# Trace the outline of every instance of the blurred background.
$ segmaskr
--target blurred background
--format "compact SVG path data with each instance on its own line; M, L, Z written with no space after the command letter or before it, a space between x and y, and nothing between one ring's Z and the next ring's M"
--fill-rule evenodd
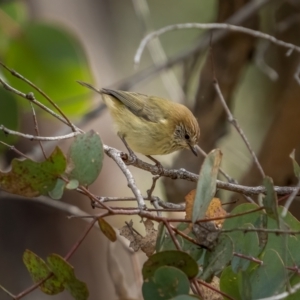
M134 67L133 58L141 39L148 33L170 24L192 22L224 22L240 25L264 32L290 43L300 43L300 3L296 0L147 0L63 0L45 0L11 1L0 0L0 60L9 67L16 70L46 92L74 123L86 131L92 128L99 133L105 144L124 150L124 146L113 131L110 117L99 96L91 93L78 84L76 80L86 81L96 86L135 91L168 98L185 104L193 111L199 122L201 129L200 145L207 153L218 146L223 152L222 168L230 175L244 185L261 185L262 178L242 140L228 122L225 113L212 84L212 68L208 53L211 37L215 72L225 99L234 115L242 127L266 174L272 177L276 185L292 185L296 183L289 155L295 148L297 160L300 138L300 112L299 55L295 52L288 55L285 49L240 33L192 30L179 30L168 33L152 41L144 52L138 69ZM17 198L0 191L0 284L16 295L30 285L31 280L22 262L22 254L27 247L42 257L54 252L65 255L76 241L87 225L84 220L76 219L68 220L63 209L56 209L39 200ZM120 242L116 245L111 245L96 228L84 242L70 262L74 265L77 277L87 283L92 299L141 299L139 282L140 261ZM11 129L34 134L34 125L29 103L0 88L0 123ZM106 156L102 171L98 179L91 187L93 193L103 196L132 196L125 179L115 164ZM195 187L194 183L164 178L160 179L155 194L171 202L183 202L186 194ZM186 169L198 174L203 159L187 151L181 152L156 158L165 166ZM37 109L40 131L43 136L53 136L69 132L61 123ZM1 140L16 147L36 160L43 160L38 144L0 133ZM63 201L89 212L93 212L87 199L70 192L64 197ZM135 168L130 168L143 195L151 184L151 175ZM26 93L34 90L2 68L0 76L14 87ZM15 153L0 145L0 163L2 171L8 167ZM223 202L233 199L240 202L245 200L239 195L219 193ZM23 299L50 299L38 290ZM110 218L111 223L118 228L131 218ZM44 143L47 153L51 153L56 144ZM51 299L71 299L67 292ZM69 141L58 144L67 152ZM295 215L299 212L297 200L292 208ZM0 299L11 299L5 293L0 290ZM43 103L48 103L36 93L36 98Z

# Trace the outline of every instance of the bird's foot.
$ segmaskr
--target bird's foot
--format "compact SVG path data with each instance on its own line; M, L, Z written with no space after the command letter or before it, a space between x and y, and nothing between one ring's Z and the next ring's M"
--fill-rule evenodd
M161 176L163 173L164 169L161 163L157 160L151 156L150 155L146 155L146 157L147 157L155 163L155 165L158 169L157 173L156 171L155 174L156 175L157 175Z

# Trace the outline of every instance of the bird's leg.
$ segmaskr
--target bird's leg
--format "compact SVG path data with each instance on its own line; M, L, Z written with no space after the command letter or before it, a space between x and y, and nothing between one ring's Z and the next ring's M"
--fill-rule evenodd
M132 150L127 143L125 139L125 137L118 133L119 138L121 139L127 149L127 150L129 154L129 158L127 164L133 164L137 159L137 158L135 154Z
M157 160L151 156L150 155L146 155L146 157L147 157L155 163L155 165L158 169L157 175L161 175L163 172L163 167L161 163Z

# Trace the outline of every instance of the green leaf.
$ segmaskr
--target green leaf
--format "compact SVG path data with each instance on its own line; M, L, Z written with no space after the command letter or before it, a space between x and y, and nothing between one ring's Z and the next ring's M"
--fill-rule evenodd
M173 240L170 235L166 235L164 241L160 250L162 253L162 251L177 250L177 249L176 245L175 245ZM183 247L184 243L184 239L183 237L178 235L176 238L181 248Z
M116 237L116 233L115 231L110 224L106 222L103 218L99 218L98 221L99 228L100 228L102 232L110 241L115 242L117 238Z
M263 200L263 203L266 211L268 215L269 216L275 219L277 223L277 228L280 228L280 218L278 212L278 204L277 195L274 188L273 180L269 177L265 177L264 180L264 185L266 189L266 195Z
M71 294L75 300L87 300L89 296L89 292L85 283L77 279L74 273L73 267L60 256L56 254L51 254L47 259L49 266L51 270L57 278Z
M219 149L215 149L208 154L203 163L200 171L193 208L192 222L195 223L199 219L203 219L208 208L209 204L214 196L216 191L216 181L221 161L222 155L221 151Z
M79 85L74 81L80 79L91 83L92 78L85 54L78 40L64 28L57 25L33 22L22 25L22 33L15 35L8 46L9 50L3 58L9 68L14 69L35 84L47 94L68 116L72 115L79 116L88 110L88 102L80 96L83 92ZM11 76L9 79L10 83L17 89L25 93L34 92L33 88L15 77ZM41 97L39 97L43 103L49 105L48 101ZM29 108L28 104L24 99L20 99L25 105Z
M76 136L74 141L71 146L69 150L68 157L68 169L67 171L69 179L76 179L82 185L89 185L95 181L99 174L101 170L103 161L104 154L102 142L98 134L92 130L87 133Z
M249 273L252 290L252 299L256 299L268 297L275 295L284 291L284 287L287 281L286 270L282 260L279 255L275 250L270 249L265 251L262 259L263 261L263 265L258 266Z
M231 238L233 242L234 246L234 250L236 253L251 257L256 257L260 254L261 250L259 246L259 241L258 236L256 232L249 232L235 231L228 234ZM232 268L235 273L237 273L240 271L244 271L248 268L250 264L250 260L241 257L233 256L231 263ZM246 229L250 228L251 229L255 228L252 223L247 223L239 227L242 227Z
M249 276L245 272L241 271L238 274L238 284L241 297L242 300L252 300L252 291L251 284Z
M294 286L300 284L300 278L298 274L296 274L291 278L290 283L291 288L292 290ZM299 288L296 292L290 295L283 299L286 300L299 300L300 298L300 291Z
M72 179L66 184L66 188L70 190L73 190L78 188L79 184L79 183L77 179Z
M198 271L198 266L194 259L188 254L184 252L175 250L168 250L170 251L165 251L157 253L153 255L144 263L142 271L143 276L144 280L154 276L155 271L160 267L165 266L172 266L177 268L184 272L189 278L193 278L197 275Z
M299 249L300 245L300 240L298 235L282 234L277 234L269 233L268 240L265 250L270 249L276 250L276 251L284 262L284 265L291 266L300 264L300 253ZM282 220L281 225L281 229L287 230L291 230L300 231L300 222L288 211L287 214ZM269 218L268 223L268 229L277 229L277 223L273 218ZM284 207L279 207L278 211L280 215Z
M49 195L52 199L57 200L61 199L62 195L63 195L64 189L66 184L65 181L59 178L58 178L55 185L54 189L49 192Z
M176 228L181 231L185 231L190 225L189 223L181 222L183 223L178 223L178 226L177 224Z
M198 261L202 256L204 251L207 251L203 248L198 246L200 245L193 243L188 240L183 238L182 246L182 250L187 253L196 261ZM197 240L196 239L195 235L191 232L187 235L195 240Z
M203 266L203 272L200 277L204 280L206 281L210 281L213 277L215 275L222 271L231 260L233 255L234 248L233 247L233 243L229 236L225 234L219 237L218 243L214 249L210 252L206 252L206 256L204 265Z
M39 257L34 253L27 249L24 253L23 256L23 261L34 282L35 283L36 283L46 278L51 272L48 267L44 260ZM58 294L64 290L62 283L58 281L56 277L53 274L51 277L39 286L42 291L47 294L52 295Z
M41 195L47 195L50 191L54 189L57 179L65 170L66 166L66 160L64 155L60 149L57 147L46 161L42 162L35 162L28 159L22 160L14 159L12 162L12 167L11 171L4 173L0 172L0 187L7 192L28 197L35 197Z
M163 299L167 300L178 295L188 294L190 288L189 281L185 273L178 269L174 267L164 266L157 269L154 274L152 278L146 279L142 287L143 296L145 300L163 300Z
M225 293L232 297L234 299L241 299L239 291L238 280L238 275L233 272L231 267L229 266L228 265L223 271L220 278L220 290ZM226 299L227 300L229 298L224 297L224 299Z
M245 212L249 212L260 207L254 204L246 203L240 205L236 207L232 210L231 215L243 214L239 216L234 218L228 218L224 221L222 229L227 230L233 230L232 232L228 232L227 235L231 237L235 248L241 249L243 246L241 245L244 237L241 236L241 232L233 231L237 228L241 228L247 224L251 224L255 228L265 228L265 220L266 216L261 209L261 211L252 212L244 215ZM252 249L251 252L254 256L259 255L264 248L267 241L268 235L264 234L256 233L250 235L250 232L246 234L249 235L250 239L253 238L256 245L256 238L253 237L257 234L259 243L259 248L256 253L255 249Z

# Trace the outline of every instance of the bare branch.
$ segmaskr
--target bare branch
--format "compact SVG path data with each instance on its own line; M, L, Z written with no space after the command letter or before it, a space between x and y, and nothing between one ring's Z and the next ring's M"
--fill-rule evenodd
M0 65L6 69L8 71L14 76L19 79L23 81L40 93L44 98L48 100L48 101L52 106L56 108L56 109L62 116L66 121L68 125L72 128L73 131L76 131L76 129L74 126L63 112L53 100L44 92L38 87L26 78L17 72L7 67L4 63L0 62Z
M125 176L127 180L128 184L128 186L136 197L138 204L139 209L142 210L146 208L145 202L142 195L140 191L137 187L135 183L135 181L131 173L124 162L121 157L121 152L113 148L104 145L104 149L107 155L113 159L119 167Z
M263 177L265 177L265 174L260 163L259 163L258 159L249 142L246 136L236 120L233 116L229 108L228 107L220 89L217 79L215 77L214 82L215 89L224 108L228 117L228 120L234 127L240 135L244 142L252 157L254 162L256 165L262 176Z
M26 139L28 139L32 141L56 141L63 140L75 137L76 136L82 134L82 132L77 131L65 135L52 137L37 136L23 133L11 130L7 128L3 125L0 125L0 131L1 129L4 133L22 137Z
M40 136L38 125L37 119L34 107L31 101L30 103L32 111L34 124L35 126L34 128L37 136ZM43 154L45 160L46 158L47 160L47 157L41 141L39 141L39 144ZM1 125L0 127L1 129Z
M293 50L300 53L300 47L293 44L285 42L281 40L275 38L275 37L265 33L247 28L240 26L233 25L224 23L211 23L207 24L197 23L185 23L181 24L176 24L167 26L162 28L147 35L141 42L136 52L134 59L134 62L137 66L140 62L141 56L145 48L149 41L167 32L176 30L189 29L220 29L244 33L250 35L254 37L261 38L269 41L277 45L288 49L289 50Z
M0 77L0 82L5 89L33 103L38 106L45 111L59 120L65 124L69 126L70 124L62 117L35 99L34 94L30 92L30 93L27 94L23 93L12 87L8 84L1 78ZM77 127L73 124L72 123L72 128L75 128L76 131L78 131L82 132L82 130Z

